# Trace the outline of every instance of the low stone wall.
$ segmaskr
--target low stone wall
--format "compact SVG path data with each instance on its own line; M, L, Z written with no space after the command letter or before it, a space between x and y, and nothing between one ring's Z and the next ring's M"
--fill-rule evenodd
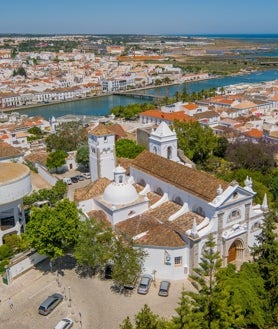
M41 165L40 164L36 164L36 167L38 171L38 174L47 182L52 186L54 186L56 183L58 179L52 175L52 174L48 172L48 170Z
M6 268L6 272L3 278L4 283L8 284L22 274L30 269L35 265L47 258L47 256L45 255L38 254L37 252L33 250L28 250L30 251L25 252L14 257Z

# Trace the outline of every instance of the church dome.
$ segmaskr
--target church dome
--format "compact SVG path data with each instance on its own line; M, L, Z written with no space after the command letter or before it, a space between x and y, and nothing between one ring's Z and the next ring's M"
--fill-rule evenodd
M138 196L137 192L133 185L128 182L120 183L113 182L107 186L104 192L103 197L104 201L105 201L114 205L127 204L134 202L138 197Z

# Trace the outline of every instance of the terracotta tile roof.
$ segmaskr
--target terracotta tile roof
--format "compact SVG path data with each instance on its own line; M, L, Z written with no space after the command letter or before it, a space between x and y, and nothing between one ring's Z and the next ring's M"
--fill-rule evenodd
M14 147L5 142L1 141L0 142L0 158L16 157L22 155L22 153Z
M42 152L38 152L32 153L24 157L25 160L30 162L33 163L40 163L44 165L46 165L47 157L48 157L48 153L44 151L40 151Z
M77 189L75 189L74 196L74 201L77 202L90 199L99 195L103 194L105 189L111 182L108 178L103 177L95 181L84 187Z
M204 119L209 118L213 118L221 116L216 112L214 111L204 111L206 112L197 113L193 115L196 120Z
M123 128L120 124L114 124L109 126L109 130L112 130L110 131L115 133L113 134L115 134L117 138L118 137L122 138L127 137L127 134Z
M104 227L111 227L111 223L110 222L107 218L106 214L101 210L93 210L86 214L88 215L90 219L94 219L97 223L103 223L104 225Z
M191 229L195 218L198 226L204 218L193 212L188 212L173 221L168 221L169 216L177 211L181 206L171 201L169 201L154 209L149 210L143 214L121 222L116 225L116 230L129 237L134 239L135 244L142 245L147 245L169 247L176 247L183 246L187 243L180 237L189 229ZM166 211L167 215L162 216Z
M194 103L190 103L182 106L184 107L184 108L188 110L196 110L198 107L199 106Z
M190 193L200 198L210 202L217 196L217 190L220 184L224 191L229 185L228 183L209 174L183 165L159 156L145 150L133 160L132 167L136 168L159 179L164 181Z
M89 130L89 134L97 136L110 135L114 135L114 132L111 131L108 126L105 125L101 123L99 123L96 127L92 128Z
M168 113L157 110L147 110L149 111L141 112L140 115L141 116L156 118L163 120L170 121L178 120L187 122L194 121L195 121L193 118L188 115L183 112L185 111L180 111Z
M244 136L245 135L252 138L261 138L263 137L263 133L262 131L255 128L252 129L248 131L244 132Z
M121 233L129 237L134 239L134 243L140 245L164 246L173 247L184 246L185 242L181 238L173 229L169 228L165 225L161 224L149 214L145 213L145 214L140 215L119 223L116 226L116 231ZM135 237L138 236L138 238Z

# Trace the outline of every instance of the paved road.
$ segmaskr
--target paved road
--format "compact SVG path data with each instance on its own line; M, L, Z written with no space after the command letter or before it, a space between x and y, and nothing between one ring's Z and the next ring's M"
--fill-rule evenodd
M50 272L49 264L45 261L41 269L33 269L12 282L10 285L0 284L0 294L2 301L0 305L0 328L11 329L19 328L24 329L40 328L41 329L54 328L55 324L62 318L68 316L74 320L74 324L73 329L77 328L88 329L118 329L120 324L127 315L133 319L134 314L138 313L144 304L148 304L154 312L165 317L171 317L175 312L180 295L183 288L190 289L190 284L186 281L180 281L172 282L169 297L166 298L157 296L158 290L158 285L151 287L149 294L145 295L139 295L134 291L128 295L122 295L114 292L111 288L112 281L108 280L107 281L94 277L80 277L76 272L76 268L70 269L71 265L70 262L67 270L63 270L63 276L57 277L57 272ZM61 292L65 297L63 301L50 315L46 316L39 315L37 311L39 305L46 297L55 292ZM10 310L8 302L10 296L14 303L14 309ZM69 302L69 293L71 298L71 302Z

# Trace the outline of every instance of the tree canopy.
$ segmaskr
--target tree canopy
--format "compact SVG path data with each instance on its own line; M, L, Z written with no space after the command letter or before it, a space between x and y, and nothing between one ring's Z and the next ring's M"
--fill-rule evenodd
M30 219L26 226L26 237L32 247L36 249L38 253L47 255L52 259L62 256L67 251L75 245L78 237L78 232L80 212L75 204L67 199L59 201L54 207L45 206L41 208L33 207L30 215Z
M155 108L155 106L154 104L146 103L141 104L133 103L135 104L130 104L125 106L121 105L114 107L111 109L110 113L114 114L116 118L123 118L127 120L132 120L136 119L141 112Z
M89 148L88 144L83 144L78 147L76 155L76 162L86 168L89 166Z
M217 137L213 133L212 129L208 126L202 127L200 123L196 121L187 123L182 121L174 120L174 126L178 140L178 147L184 151L185 155L195 163L204 163L212 154L217 145Z
M50 134L45 140L47 147L48 151L57 150L62 150L66 152L70 151L77 150L78 146L87 143L88 137L87 130L83 127L81 123L77 122L68 122L60 125L56 127L56 134Z
M58 168L62 166L66 163L67 154L65 151L61 150L57 150L50 153L49 154L47 158L46 164L49 170L50 169L56 169L56 172Z
M274 158L274 152L273 145L268 144L263 142L259 143L237 141L229 144L226 151L226 159L232 163L234 168L242 168L256 170L260 171L265 174L269 169L274 167L275 163Z
M142 145L138 144L134 141L129 139L119 139L116 143L115 147L116 149L116 156L119 157L133 159L145 149Z
M96 272L102 272L106 264L109 263L113 264L112 279L121 287L127 284L134 283L134 280L140 275L142 262L146 254L140 249L133 248L133 245L124 240L119 236L115 235L110 227L105 226L103 223L99 223L92 219L81 223L78 236L79 236L75 249L74 255L79 265L90 267Z

